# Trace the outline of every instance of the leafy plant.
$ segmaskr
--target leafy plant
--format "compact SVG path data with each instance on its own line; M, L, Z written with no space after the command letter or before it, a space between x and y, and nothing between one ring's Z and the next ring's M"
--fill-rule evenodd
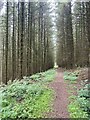
M88 113L90 116L90 95L89 90L90 84L86 84L84 88L78 91L78 96L77 100L79 103L82 109Z
M53 91L49 89L45 86L44 82L46 82L54 78L55 72L54 70L50 70L39 74L34 75L31 77L24 77L21 81L15 80L13 83L9 82L7 86L0 89L0 94L2 91L2 99L0 101L1 105L0 103L1 108L0 113L0 118L4 119L11 118L37 118L42 117L44 113L49 111L50 109L50 101L51 101L53 97L52 98ZM33 81L37 80L39 82L30 83L32 77ZM42 78L44 80L39 80ZM46 80L47 79L49 80ZM41 81L43 82L40 82Z
M43 72L35 74L31 76L30 75L30 79L35 81L42 82L52 82L50 81L54 80L55 74L56 74L55 69L50 69L50 70Z
M70 112L70 117L73 118L88 118L88 116L87 112L84 112L80 107L80 106L76 100L75 102L71 102L68 107L68 111Z
M64 80L68 80L73 81L77 80L77 73L65 72L64 73Z
M42 86L39 84L28 85L27 88L23 87L24 86L23 83L21 88L21 85L20 88L20 89L15 85L15 87L13 84L14 87L9 86L7 89L7 92L4 91L3 93L5 92L4 96L2 98L2 110L0 114L0 117L3 118L21 118L21 117L23 118L28 117L26 118L34 117L38 117L42 115L42 111L44 112L49 110L49 104L52 97L51 98L52 94L52 91L43 86ZM17 92L15 91L18 91L22 88L24 88L26 92L23 92L23 94L20 92L19 96L14 94L13 93L14 97L12 96L13 90L16 94ZM22 94L23 98L22 100L21 96ZM11 94L10 92L11 90ZM13 89L14 88L16 89Z
M89 112L90 110L90 104L89 100L84 97L78 97L77 100L80 105L80 106L84 111Z
M49 70L45 72L44 73L44 77L43 82L50 82L54 80L56 73L55 69L50 69L52 70Z
M82 89L78 91L78 95L81 97L85 97L88 98L89 96L88 92L89 93L88 89Z
M89 90L88 89L89 87L87 86L90 86L90 84L86 84L84 88L79 90L78 92L78 96L74 96L74 95L69 97L70 101L71 99L72 101L68 106L68 110L70 113L70 117L75 118L89 118L90 116L90 97L88 93Z
M43 79L41 78L44 77L42 73L38 73L33 75L29 78L35 81L39 81Z

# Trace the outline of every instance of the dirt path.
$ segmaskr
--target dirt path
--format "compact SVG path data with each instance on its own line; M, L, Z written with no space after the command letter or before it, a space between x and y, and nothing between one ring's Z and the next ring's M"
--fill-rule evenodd
M58 69L57 71L56 80L50 84L50 88L52 88L55 92L55 97L53 106L53 110L52 113L49 114L49 117L54 118L69 118L69 113L67 111L68 99L68 95L66 86L67 86L64 82L63 78L63 74L62 70Z

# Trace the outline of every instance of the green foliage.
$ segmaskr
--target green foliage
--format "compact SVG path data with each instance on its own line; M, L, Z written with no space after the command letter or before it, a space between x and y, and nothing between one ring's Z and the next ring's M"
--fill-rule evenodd
M78 91L78 95L81 97L90 98L90 84L86 84L84 88Z
M43 73L38 73L33 75L29 78L32 80L37 81L43 80L42 79L43 76L44 78Z
M45 76L43 81L46 82L50 82L54 80L56 73L55 69L50 69L52 70L49 70L45 72L44 71L44 76Z
M76 96L72 95L69 97L69 100L73 100L72 101L76 99Z
M4 96L2 98L2 110L0 114L1 118L22 118L20 117L24 118L26 117L29 118L34 117L38 117L42 116L42 112L48 111L49 110L48 106L50 102L51 98L52 91L43 86L42 86L39 84L26 85L17 83L20 84L17 86L13 84L13 88L12 85L8 86L8 88L3 92ZM22 88L22 93L21 91ZM26 88L24 87L26 86ZM20 86L20 89L19 87Z
M38 78L41 78L40 75L42 73L34 75L32 77L26 78L28 77L24 77L21 81L16 80L12 83L8 83L8 85L6 87L0 88L0 93L2 92L0 103L2 103L2 105L0 104L2 108L0 111L0 118L6 118L4 119L11 118L35 118L42 117L44 113L49 111L50 109L50 103L52 99L52 97L53 91L47 88L44 83L45 81L46 78L48 78L48 80L46 82L54 78L55 72L54 70L50 70L50 71L43 72L42 75L44 75L43 78L42 82L37 82L31 83L31 78L35 81L35 80L39 81ZM50 75L53 75L53 77L50 77ZM28 79L30 78L30 80ZM43 81L44 79L44 82Z
M89 100L84 97L78 97L77 100L80 105L80 106L84 111L89 112L90 108L90 104Z
M53 93L49 90L45 90L41 95L37 95L33 97L31 97L27 95L27 97L21 102L19 103L15 102L13 103L15 104L11 103L6 107L3 107L2 109L1 118L26 118L24 117L29 118L33 118L42 117L42 113L49 111L49 105L51 98L51 94ZM12 102L11 100L10 102Z
M78 92L78 96L70 96L69 99L73 101L68 105L68 110L70 113L70 117L75 118L89 118L90 116L90 99L89 90L90 84L86 84L84 88L79 90Z
M77 101L73 102L71 102L68 107L68 111L70 112L70 118L88 118L88 116L87 112L84 112L80 107Z
M78 73L76 72L73 73L69 72L64 72L64 80L68 80L73 81L77 80Z
M56 74L55 69L51 69L49 70L44 72L38 73L34 75L30 76L30 79L35 81L44 82L49 82L53 81Z
M81 97L87 97L85 98L89 97L88 90L89 89L82 89L78 91L78 95Z
M90 84L86 84L84 88L78 91L78 96L77 100L83 110L87 112L89 115L90 117L90 93L89 92Z
M39 118L37 117L42 117L42 113L46 112L44 111L49 112L50 108L49 110L50 106L51 105L47 103L50 103L52 99L51 100L52 94L53 93L49 90L47 91L45 91L42 96L41 95L35 103L33 107L34 109L33 108L34 111L32 115L32 117Z

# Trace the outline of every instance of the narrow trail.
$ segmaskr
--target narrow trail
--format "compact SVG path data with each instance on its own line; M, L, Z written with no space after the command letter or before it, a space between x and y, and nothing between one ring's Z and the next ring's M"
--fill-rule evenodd
M64 82L63 76L63 72L60 68L59 70L58 68L56 77L55 81L50 84L50 88L52 88L55 92L55 97L53 105L53 110L50 114L49 112L49 117L54 118L69 118L69 114L67 110L68 102L68 98L67 87L66 89L67 86Z

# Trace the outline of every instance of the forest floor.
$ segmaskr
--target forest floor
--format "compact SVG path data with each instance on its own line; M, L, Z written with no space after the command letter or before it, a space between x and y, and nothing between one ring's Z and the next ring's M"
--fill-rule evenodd
M22 80L18 81L19 80L14 80L13 82L9 81L7 85L1 85L0 89L0 93L2 93L0 97L1 98L0 101L0 108L2 108L2 113L0 110L0 118L5 118L3 119L12 118L90 118L90 93L89 95L90 85L88 79L88 68L78 68L70 70L63 69L61 68L56 69L51 69L47 71L39 73L37 73L33 75L28 77L24 76ZM87 120L89 119L84 119Z
M58 68L60 69L57 69L57 73L54 81L49 84L49 87L55 91L54 102L53 100L52 111L46 115L50 118L68 118L72 117L70 115L70 113L68 109L69 105L71 104L73 100L71 98L79 96L77 94L77 92L78 90L82 88L83 88L83 83L82 85L83 81L85 84L84 80L87 80L88 76L88 69L86 68L82 68L81 70L81 68L78 70L74 69L76 70L65 70L65 72L62 68ZM73 81L74 80L69 81L71 80L66 80L64 79L65 75L64 73L66 72L71 73L77 72L76 73L77 79ZM78 117L78 115L74 116L77 117ZM72 108L74 107L73 105ZM73 78L72 76L71 78Z
M53 107L53 109L51 113L49 113L49 117L50 117L53 118L51 117L56 118L69 118L69 114L67 110L68 103L68 99L67 86L64 82L63 76L63 72L60 68L59 70L58 68L57 73L55 80L50 84L50 88L52 88L55 92L55 97Z

